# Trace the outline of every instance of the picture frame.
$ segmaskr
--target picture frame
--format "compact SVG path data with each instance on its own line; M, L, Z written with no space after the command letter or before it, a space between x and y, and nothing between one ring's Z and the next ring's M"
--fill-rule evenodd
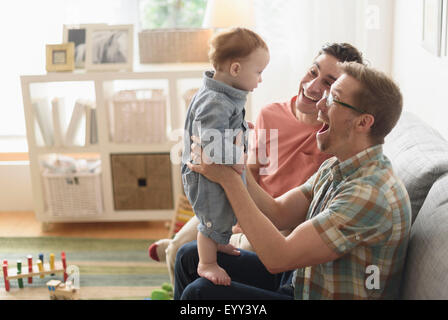
M75 46L74 53L75 69L81 69L85 68L86 39L87 35L87 29L98 26L104 26L108 24L100 23L102 24L78 24L66 25L68 24L63 25L63 37L62 42L65 43L70 42L74 42Z
M428 51L433 54L437 56L441 56L442 50L442 36L443 8L444 1L440 0L423 0L423 12L422 35L422 46Z
M69 43L55 44L50 44L46 45L46 68L47 72L74 71L74 42L67 42Z
M119 71L123 70L128 71L132 71L133 66L134 40L134 33L133 24L127 25L106 25L94 26L87 29L86 44L86 54L85 67L87 71L103 71L107 70L112 71Z

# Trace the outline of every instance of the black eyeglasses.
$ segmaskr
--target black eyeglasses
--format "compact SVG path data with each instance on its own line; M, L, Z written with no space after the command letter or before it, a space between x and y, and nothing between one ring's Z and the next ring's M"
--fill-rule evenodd
M329 92L325 91L323 97L324 98L326 99L326 107L329 108L335 102L341 105L351 109L360 113L366 113L360 109L343 102L341 102L337 100L335 100L331 92Z

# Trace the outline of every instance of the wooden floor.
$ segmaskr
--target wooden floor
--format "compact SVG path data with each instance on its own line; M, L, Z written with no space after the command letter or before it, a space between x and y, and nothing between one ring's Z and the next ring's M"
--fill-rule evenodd
M149 222L112 222L90 223L60 223L50 224L48 230L43 230L40 222L35 219L34 212L25 212L16 211L12 212L0 212L0 237L28 237L51 236L79 237L90 238L105 238L128 239L159 239L168 237L168 229L165 221Z

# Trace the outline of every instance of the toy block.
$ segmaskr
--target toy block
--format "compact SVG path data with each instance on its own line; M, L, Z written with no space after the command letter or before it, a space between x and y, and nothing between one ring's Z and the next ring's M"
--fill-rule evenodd
M27 256L28 264L28 271L30 274L33 270L32 263L32 256L30 255ZM32 277L28 277L28 283L31 284L32 282Z
M22 263L21 260L18 260L17 263L17 272L16 270L17 275L19 275L23 272L21 272L22 267ZM19 288L23 289L23 280L22 278L18 278L18 282Z
M3 262L2 266L4 279L5 285L5 290L8 291L10 290L10 286L8 276L8 264L7 260L3 260Z

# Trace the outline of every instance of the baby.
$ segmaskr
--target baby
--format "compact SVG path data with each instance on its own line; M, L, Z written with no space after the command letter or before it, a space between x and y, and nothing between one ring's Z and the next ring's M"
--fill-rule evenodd
M247 150L247 140L248 126L245 120L245 105L248 92L253 91L262 80L261 75L269 61L269 49L261 37L252 31L244 28L234 28L220 33L213 37L210 43L209 59L213 66L214 70L205 72L202 86L192 100L188 109L185 123L184 150L182 156L182 180L185 192L200 222L198 229L197 241L199 260L197 271L198 275L207 279L218 285L230 285L231 280L228 274L217 263L217 251L236 254L236 249L228 243L232 232L232 226L236 224L236 219L231 206L221 186L210 181L201 175L190 170L186 164L191 161L190 150L191 136L200 137L202 150L212 162L231 166L242 176L243 182L247 183L244 169L244 154Z

